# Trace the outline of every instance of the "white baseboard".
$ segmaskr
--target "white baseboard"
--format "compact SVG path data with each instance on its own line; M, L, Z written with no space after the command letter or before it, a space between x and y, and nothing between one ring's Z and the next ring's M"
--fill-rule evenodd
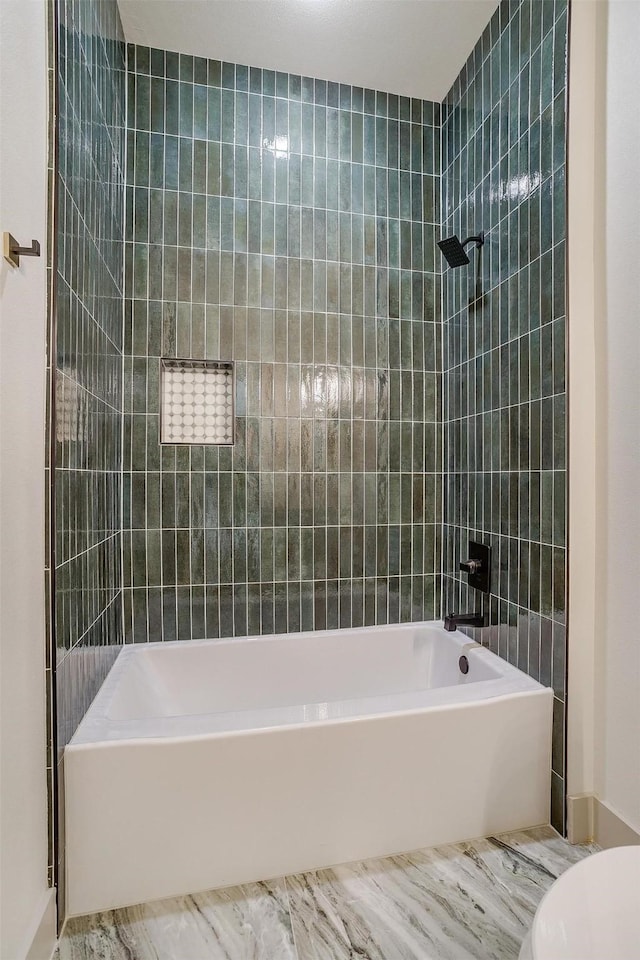
M640 844L640 833L620 816L611 806L595 798L594 799L593 819L594 825L594 840L605 849L618 846L635 845Z
M50 960L57 944L56 895L55 888L50 888L42 899L34 915L30 932L26 939L21 956L25 960Z
M581 795L573 797L567 797L567 837L570 843L577 844L591 842L594 836L593 815L594 797L590 795Z
M570 843L582 843L594 841L604 849L619 846L640 844L640 832L633 827L609 805L592 795L582 795L567 798L567 835Z

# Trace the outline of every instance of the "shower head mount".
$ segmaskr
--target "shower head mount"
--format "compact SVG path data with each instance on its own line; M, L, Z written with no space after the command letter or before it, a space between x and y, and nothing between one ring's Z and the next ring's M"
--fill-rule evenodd
M484 232L481 232L477 235L468 237L461 243L456 234L437 242L449 266L455 268L469 264L470 260L465 251L464 247L471 243L475 243L476 247L481 247L484 243Z

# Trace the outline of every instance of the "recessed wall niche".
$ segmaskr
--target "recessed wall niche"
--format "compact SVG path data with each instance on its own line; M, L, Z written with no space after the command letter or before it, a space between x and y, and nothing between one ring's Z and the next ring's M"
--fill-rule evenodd
M228 445L234 443L234 388L233 364L228 362L162 359L160 380L161 400L161 444L205 444Z

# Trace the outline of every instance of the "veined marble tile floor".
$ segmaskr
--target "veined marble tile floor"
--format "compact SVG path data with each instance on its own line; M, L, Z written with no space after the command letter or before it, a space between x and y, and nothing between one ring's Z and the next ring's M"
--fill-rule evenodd
M571 846L548 827L425 850L406 855L366 861L255 884L187 896L73 919L66 926L53 960L468 960L508 960L516 957L538 903L555 878L575 862L597 849L593 846Z

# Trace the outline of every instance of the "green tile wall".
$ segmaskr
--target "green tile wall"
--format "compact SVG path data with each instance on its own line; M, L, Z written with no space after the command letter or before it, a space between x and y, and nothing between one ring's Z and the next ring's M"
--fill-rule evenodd
M121 441L123 410L122 371L125 106L125 50L116 1L58 0L56 11L57 86L56 231L50 361L55 370L54 469L54 539L52 564L55 568L55 648L52 659L55 671L56 731L58 775L57 883L59 914L64 917L64 819L62 753L114 660L122 642L121 573Z
M442 458L440 264L433 251L440 217L440 105L319 80L131 46L129 58L125 359L124 496L124 618L126 639L138 641L230 636L428 619L439 613ZM233 360L236 374L236 444L231 448L158 445L159 357Z
M567 0L502 2L443 104L443 234L465 236L485 229L486 242L480 254L471 253L472 266L445 272L443 298L445 407L444 607L472 611L478 602L457 568L471 538L490 544L493 552L492 592L484 605L492 627L477 638L554 691L552 822L562 832L564 828L566 621L566 456L565 305L567 26Z

